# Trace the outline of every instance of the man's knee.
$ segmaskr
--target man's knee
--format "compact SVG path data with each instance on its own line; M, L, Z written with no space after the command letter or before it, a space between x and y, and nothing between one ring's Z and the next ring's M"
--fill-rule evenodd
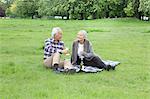
M60 53L54 53L53 56L53 58L58 58L56 59L60 58Z
M51 63L47 62L48 61L43 61L43 66L47 68L51 68L52 67Z
M54 53L53 56L53 64L51 65L58 64L59 64L60 60L60 53Z
M49 57L43 61L44 66L46 67L50 67L51 69L52 65L52 60L53 56L51 56Z

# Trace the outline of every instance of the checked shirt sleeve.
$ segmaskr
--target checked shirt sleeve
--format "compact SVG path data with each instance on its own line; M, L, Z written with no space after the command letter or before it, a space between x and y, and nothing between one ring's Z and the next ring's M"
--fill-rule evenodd
M51 49L52 51L52 45L50 40L46 40L45 43L45 48L46 52L50 52Z
M44 59L45 59L50 56L51 56L52 48L51 40L49 39L45 40L44 55Z

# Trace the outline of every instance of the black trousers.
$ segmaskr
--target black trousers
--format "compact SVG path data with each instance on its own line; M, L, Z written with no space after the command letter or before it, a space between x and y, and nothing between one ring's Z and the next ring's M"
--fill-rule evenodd
M83 60L83 62L85 66L90 66L97 67L101 69L106 67L106 66L98 56L94 56L90 61L88 59L87 61L85 57ZM77 58L77 65L80 65L81 61L81 60L78 56Z

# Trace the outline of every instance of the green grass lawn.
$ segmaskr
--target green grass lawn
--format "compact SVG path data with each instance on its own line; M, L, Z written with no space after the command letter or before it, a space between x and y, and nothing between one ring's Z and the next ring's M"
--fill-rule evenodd
M150 22L146 22L133 19L112 19L90 20L86 20L82 21L78 20L40 20L18 19L0 19L0 99L149 99L150 95ZM88 38L92 43L95 52L99 55L105 60L109 60L120 61L121 63L116 69L115 71L105 71L98 73L78 73L73 75L59 74L54 73L52 70L45 69L42 64L43 60L43 50L44 40L50 37L51 28L57 26L62 28L64 32L63 35L63 41L65 41L65 45L71 49L72 41L76 38L76 34L79 30L84 29L88 31Z

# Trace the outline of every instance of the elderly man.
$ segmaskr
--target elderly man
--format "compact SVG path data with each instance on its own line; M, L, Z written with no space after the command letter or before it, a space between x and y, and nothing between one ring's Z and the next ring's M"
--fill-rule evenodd
M61 41L62 35L62 31L60 27L54 27L52 30L52 38L49 38L45 40L44 56L44 64L47 68L51 68L55 70L57 70L58 67L63 67L64 63L65 62L60 62L60 54L67 54L68 52L68 51L66 48L65 50L64 43L65 42Z

